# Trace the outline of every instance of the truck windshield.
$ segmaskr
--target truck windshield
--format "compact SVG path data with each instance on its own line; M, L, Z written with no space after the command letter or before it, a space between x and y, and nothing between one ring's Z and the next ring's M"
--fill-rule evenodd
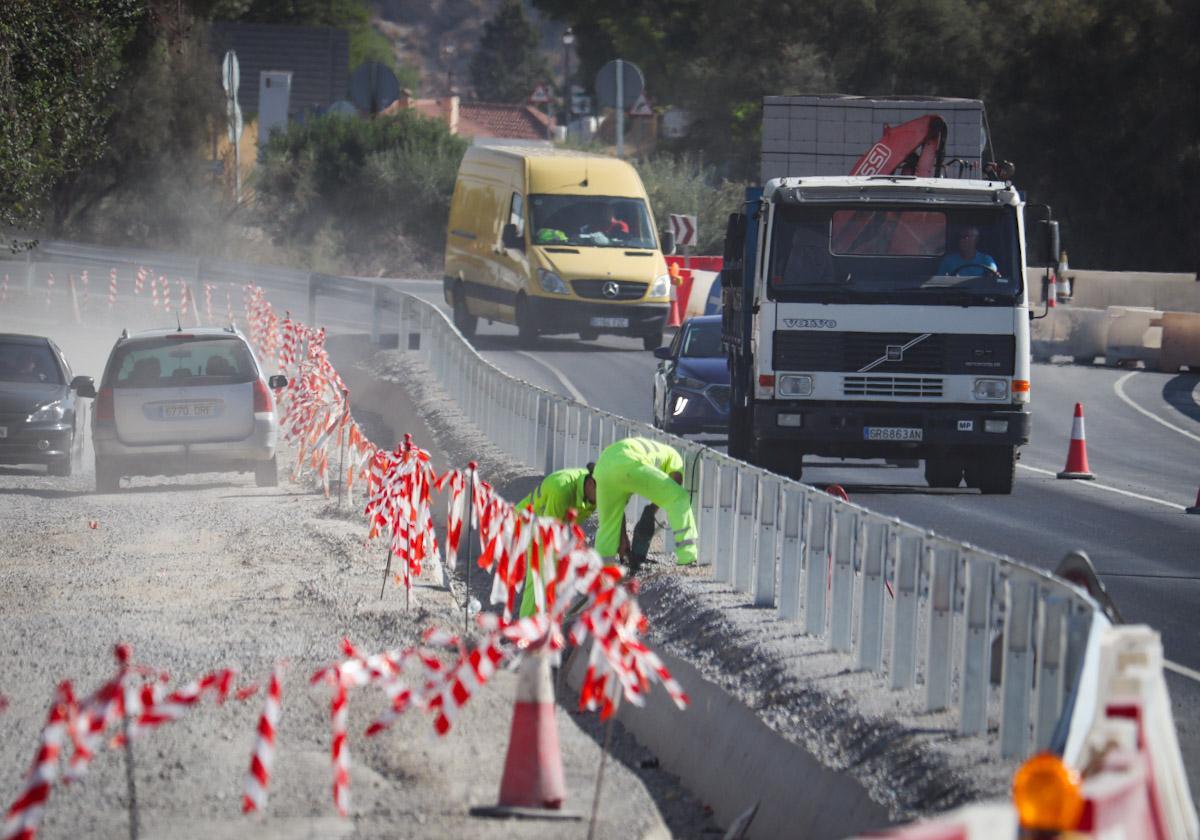
M849 209L824 206L778 206L773 228L768 281L770 296L775 299L809 301L859 299L877 301L885 299L919 303L1011 303L1022 288L1015 211L1011 208L945 208L934 210L878 207Z
M561 195L532 195L530 201L534 244L653 249L658 247L647 207L643 199L626 197Z

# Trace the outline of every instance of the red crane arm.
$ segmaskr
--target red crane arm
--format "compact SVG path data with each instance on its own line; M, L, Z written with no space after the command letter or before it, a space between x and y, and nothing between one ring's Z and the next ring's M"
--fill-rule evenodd
M880 175L901 174L934 177L941 168L947 133L947 126L944 120L936 115L925 115L894 127L885 126L882 138L860 157L850 172L851 175Z

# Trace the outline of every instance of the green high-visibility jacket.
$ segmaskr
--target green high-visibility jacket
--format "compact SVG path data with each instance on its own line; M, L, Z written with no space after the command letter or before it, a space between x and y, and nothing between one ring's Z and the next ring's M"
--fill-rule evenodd
M522 511L531 504L535 514L565 521L570 508L577 512L577 521L582 522L591 516L596 507L584 497L584 481L587 475L587 468L561 469L546 476L537 488L518 503L516 510ZM536 603L532 570L528 565L530 557L527 555L527 573L519 612L520 618L536 613ZM543 582L550 579L553 570L545 569L543 573Z

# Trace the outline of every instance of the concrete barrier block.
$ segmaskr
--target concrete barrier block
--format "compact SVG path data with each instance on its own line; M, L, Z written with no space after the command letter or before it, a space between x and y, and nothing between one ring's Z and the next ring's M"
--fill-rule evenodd
M1162 326L1151 326L1151 321L1161 320L1163 311L1143 307L1111 306L1107 310L1108 327L1105 352L1106 364L1113 366L1128 362L1142 361L1148 366L1157 365L1161 351Z
M1193 372L1200 371L1200 314L1188 312L1164 312L1161 318L1151 321L1151 326L1161 327L1161 350L1159 362L1159 369L1166 372L1177 372L1181 366L1187 366Z

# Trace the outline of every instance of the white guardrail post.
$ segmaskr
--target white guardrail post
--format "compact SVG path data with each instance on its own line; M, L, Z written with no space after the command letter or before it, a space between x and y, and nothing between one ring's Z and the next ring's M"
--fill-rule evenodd
M951 710L961 735L980 736L987 732L994 650L1000 658L1000 755L1023 759L1033 748L1070 749L1082 739L1074 715L1085 725L1095 705L1095 634L1108 623L1096 603L1076 589L1028 565L923 532L910 525L838 501L810 487L729 458L723 454L538 388L503 372L480 356L436 305L377 283L206 258L200 268L195 257L47 241L12 263L17 277L24 271L27 301L69 295L70 278L85 269L98 278L117 268L123 295L132 295L134 275L143 266L151 279L195 277L191 304L199 310L202 283L213 283L213 320L226 321L226 303L241 312L244 287L252 283L270 291L276 306L307 314L307 323L318 327L319 298L324 297L372 308L360 318L377 342L385 329L384 310L397 305L398 348L423 359L467 420L513 457L542 472L596 460L605 447L624 436L640 435L666 441L685 454L685 481L698 517L700 565L711 565L713 578L744 594L754 607L773 609L776 619L802 623L804 634L826 641L829 649L854 654L856 669L876 673L930 711ZM122 299L120 313L150 308L150 288L138 299ZM923 699L914 693L922 640ZM51 270L59 281L52 290L44 279ZM639 499L630 499L629 516L637 516Z

